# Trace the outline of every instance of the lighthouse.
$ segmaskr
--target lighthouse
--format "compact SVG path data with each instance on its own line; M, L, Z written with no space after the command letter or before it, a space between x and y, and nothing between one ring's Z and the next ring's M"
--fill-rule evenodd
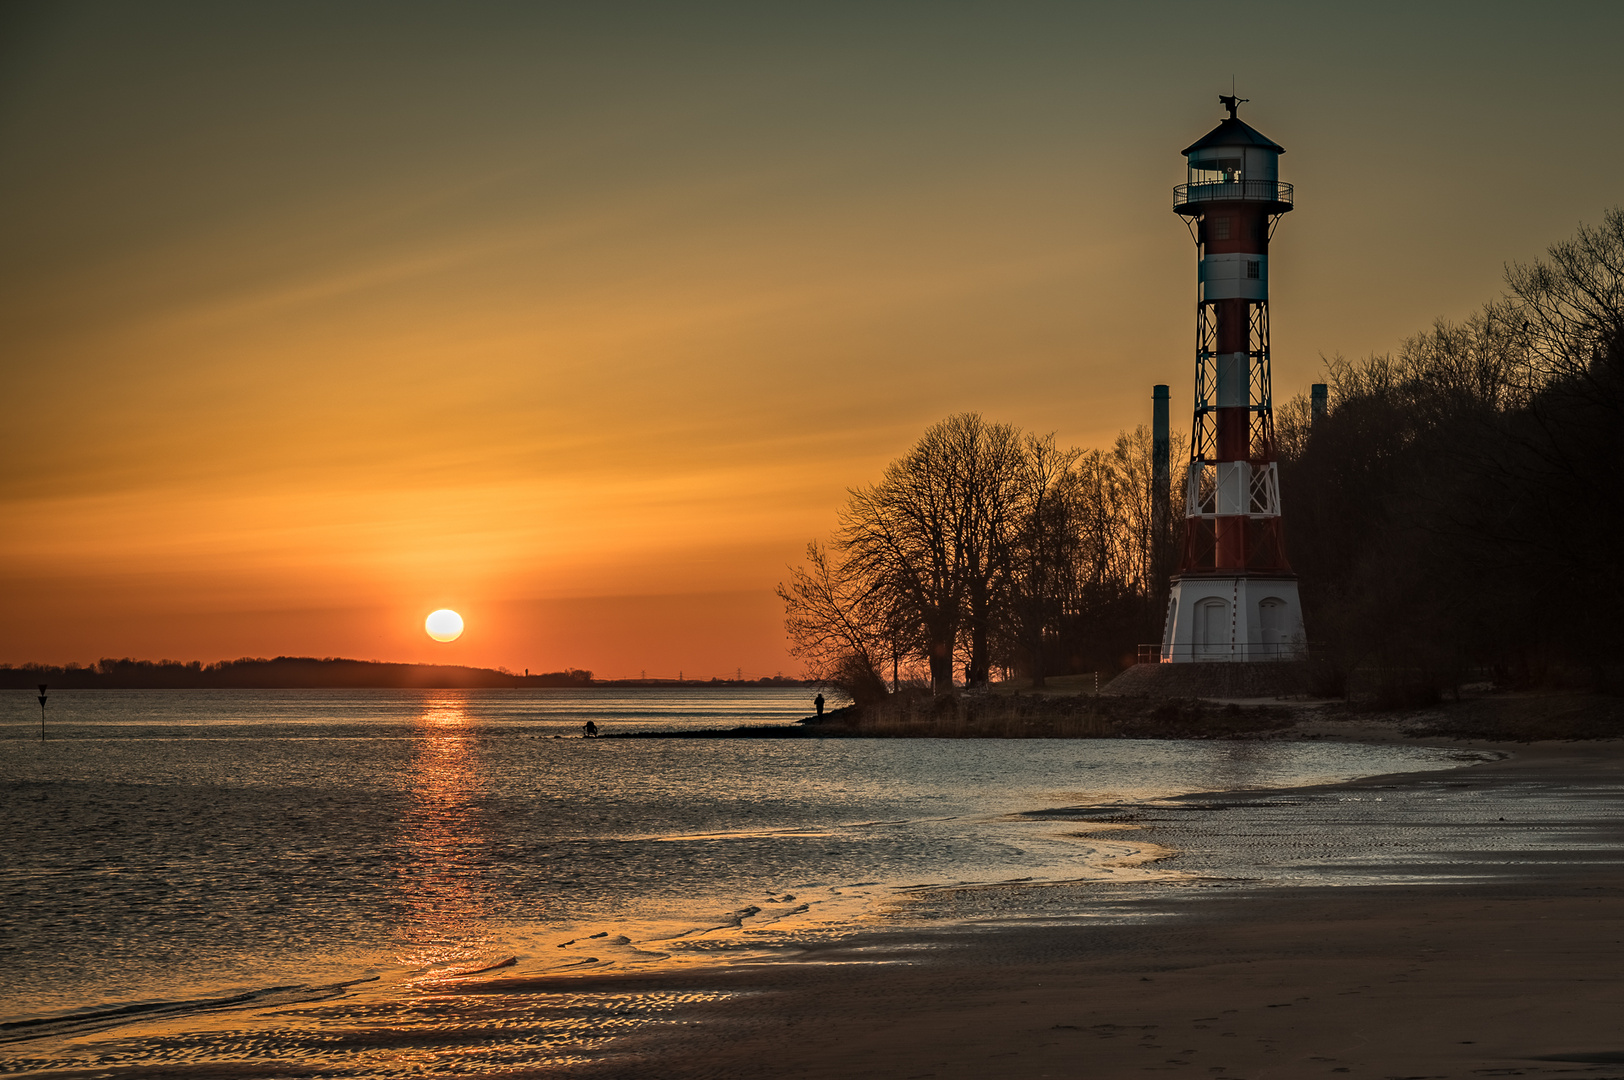
M1162 662L1244 662L1300 658L1306 651L1297 582L1287 561L1282 532L1272 410L1269 332L1269 241L1281 217L1294 208L1292 185L1279 181L1280 146L1237 117L1242 98L1220 96L1229 117L1186 149L1187 181L1174 187L1173 210L1184 218L1197 247L1196 353L1191 451L1185 491L1185 541L1170 593L1161 650Z

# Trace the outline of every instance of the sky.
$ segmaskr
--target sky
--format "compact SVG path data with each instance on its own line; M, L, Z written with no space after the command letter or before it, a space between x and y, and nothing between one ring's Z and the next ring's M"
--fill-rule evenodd
M1389 352L1437 318L1461 319L1499 292L1505 263L1530 260L1624 199L1624 83L1616 75L1624 7L1614 4L1231 4L959 3L836 4L146 3L0 5L0 447L0 663L300 655L675 676L795 674L774 589L811 539L828 537L848 488L870 483L934 421L967 410L1088 448L1149 420L1151 385L1171 384L1175 419L1191 406L1195 249L1170 204L1186 146L1218 123L1233 78L1245 120L1287 148L1280 167L1298 194L1270 249L1276 400L1307 390L1327 356ZM449 645L430 641L421 622L440 606L462 612L468 631Z

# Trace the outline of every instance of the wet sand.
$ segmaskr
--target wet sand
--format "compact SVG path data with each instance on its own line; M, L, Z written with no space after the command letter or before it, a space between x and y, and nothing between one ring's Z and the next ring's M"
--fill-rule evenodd
M1252 1078L1344 1075L1369 1077L1624 1076L1624 877L1611 873L1599 877L1518 887L1317 889L1211 900L1186 917L1127 927L1010 930L969 943L940 940L944 952L900 966L836 965L864 955L837 949L808 964L730 973L722 984L740 995L684 1010L680 1029L627 1040L584 1076L751 1077L1111 1077L1151 1073Z
M1485 844L1469 855L1440 844L1428 866L1409 861L1404 872L1429 884L1174 889L1168 897L1133 902L1151 917L1128 924L1004 927L985 932L871 940L808 955L802 962L732 971L708 984L735 994L685 1011L679 1025L624 1041L582 1076L655 1075L674 1077L1110 1077L1153 1073L1227 1077L1622 1077L1624 1065L1624 743L1523 745L1507 759L1449 775L1484 821L1483 835L1544 831L1551 842ZM1314 792L1325 799L1394 801L1438 778L1376 778ZM1209 796L1176 801L1201 819L1236 800ZM1461 833L1460 822L1440 817L1439 831ZM1176 824L1157 838L1179 844Z
M353 988L340 999L262 1014L117 1031L47 1048L30 1070L60 1077L205 1077L473 1075L599 1077L1113 1077L1153 1073L1214 1077L1624 1077L1624 742L1480 746L1508 757L1452 772L1374 778L1328 788L1187 797L1109 813L1110 819L1180 853L1167 864L1188 874L1182 882L1114 891L1111 886L1009 886L1055 895L1055 919L1001 919L995 890L940 890L905 902L930 907L942 930L886 929L753 962L631 974L529 977L501 970L411 991ZM1368 726L1329 737L1398 738L1396 727ZM1078 807L1080 826L1107 815Z

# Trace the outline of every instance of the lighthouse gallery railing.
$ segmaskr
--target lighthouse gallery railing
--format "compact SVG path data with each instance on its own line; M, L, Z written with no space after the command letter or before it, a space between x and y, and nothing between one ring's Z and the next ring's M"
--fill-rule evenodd
M1254 201L1280 203L1292 206L1294 199L1293 185L1287 182L1255 180L1243 180L1228 182L1177 185L1173 190L1173 205L1175 209L1195 203L1227 201Z

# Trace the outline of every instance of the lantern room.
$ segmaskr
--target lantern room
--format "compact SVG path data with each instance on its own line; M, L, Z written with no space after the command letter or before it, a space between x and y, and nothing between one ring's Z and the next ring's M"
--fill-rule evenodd
M1217 127L1182 152L1187 160L1187 183L1175 187L1174 210L1184 215L1199 215L1205 205L1215 202L1237 202L1258 203L1265 214L1273 215L1290 211L1293 200L1292 185L1279 182L1279 157L1285 149L1239 119L1235 112L1243 99L1226 97L1224 103L1231 113Z

